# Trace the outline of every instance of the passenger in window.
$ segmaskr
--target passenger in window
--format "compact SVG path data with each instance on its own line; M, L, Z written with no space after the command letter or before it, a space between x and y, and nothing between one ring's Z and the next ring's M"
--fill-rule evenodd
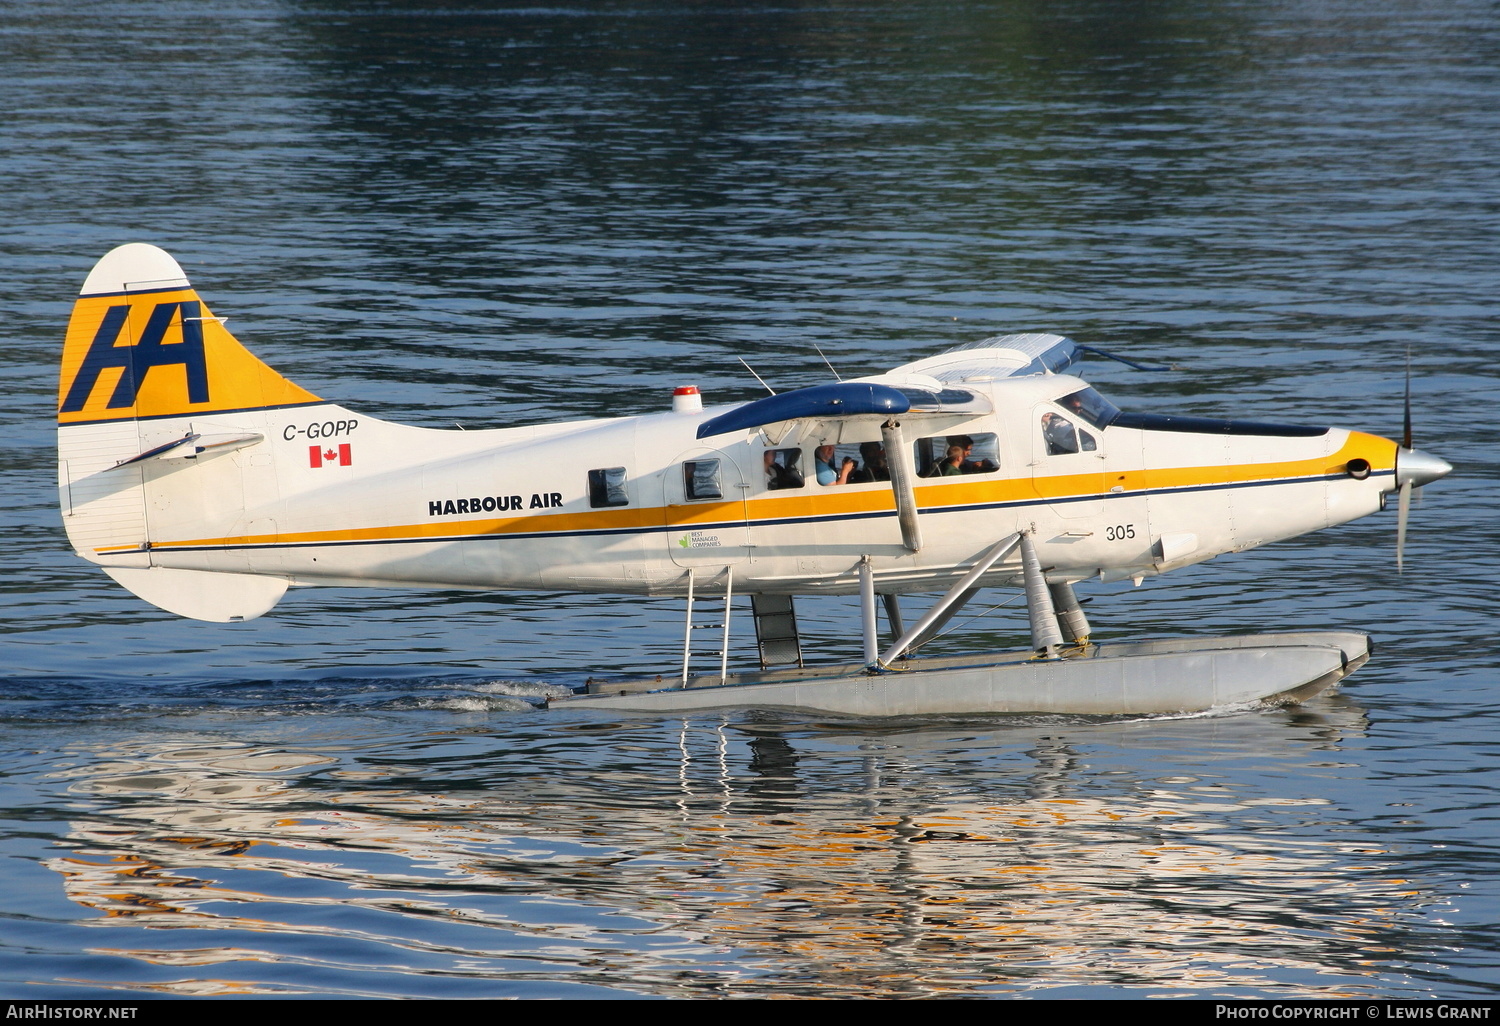
M1048 412L1042 414L1041 423L1044 438L1046 442L1048 455L1073 454L1079 452L1076 430L1071 422L1059 414Z
M965 450L962 445L954 444L948 447L945 458L938 463L936 471L932 476L946 477L951 476L960 476L964 473L963 466L965 459Z
M942 457L930 458L926 455L931 452L938 439L922 439L918 444L917 458L921 464L919 476L925 478L933 478L942 476L942 470L946 460L946 455Z
M767 490L776 490L788 488L800 488L804 486L804 480L797 470L778 461L778 451L769 449L763 452L765 483ZM800 450L785 450L784 455L789 459L795 459L791 454L800 452Z
M919 476L926 478L933 478L949 476L957 476L963 473L961 468L964 460L964 449L962 445L948 444L944 450L943 455L927 462ZM925 449L929 443L936 444L940 439L923 439L921 445Z
M947 441L949 445L951 458L951 449L956 446L960 448L962 453L962 458L958 466L960 474L989 473L997 469L996 465L988 459L974 460L972 451L975 443L972 437L967 435L948 436ZM943 476L948 476L945 471Z
M872 441L860 444L860 451L863 466L850 475L849 483L861 483L890 481L890 472L886 453L881 443Z
M832 463L836 456L835 445L822 445L815 450L815 465L817 481L821 485L841 485L849 483L849 477L858 465L852 457L845 457L837 470Z

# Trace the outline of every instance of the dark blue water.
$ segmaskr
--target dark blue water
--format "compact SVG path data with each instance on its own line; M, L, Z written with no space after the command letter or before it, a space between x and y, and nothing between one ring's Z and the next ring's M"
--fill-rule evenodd
M1490 2L1116 2L500 5L303 2L33 3L0 10L0 269L7 284L0 622L0 992L9 997L223 995L444 996L1490 996L1500 983L1495 611L1500 208L1500 25ZM1456 465L1415 510L1406 574L1395 574L1393 514L1179 572L1141 587L1093 585L1090 615L1104 637L1349 626L1375 635L1377 654L1338 694L1280 712L1158 720L1009 719L836 722L742 713L664 720L538 711L538 699L601 670L672 666L681 604L597 597L302 590L261 620L231 626L182 621L136 600L70 554L55 508L52 420L58 351L72 296L98 256L127 240L163 245L250 347L311 391L376 415L423 425L493 426L661 410L675 384L696 383L716 402L756 396L741 355L777 388L827 380L818 346L844 375L875 371L1000 331L1051 330L1179 370L1146 375L1103 364L1087 373L1127 408L1400 431L1403 362L1411 350L1417 443ZM829 657L856 655L854 606L833 598L798 608ZM945 639L949 651L1020 644L1026 624L1012 601Z

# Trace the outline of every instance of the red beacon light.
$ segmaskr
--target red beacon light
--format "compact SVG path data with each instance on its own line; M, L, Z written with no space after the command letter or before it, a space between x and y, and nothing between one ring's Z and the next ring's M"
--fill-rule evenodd
M672 409L675 414L692 414L702 412L703 406L702 397L697 387L690 385L675 387L672 399Z

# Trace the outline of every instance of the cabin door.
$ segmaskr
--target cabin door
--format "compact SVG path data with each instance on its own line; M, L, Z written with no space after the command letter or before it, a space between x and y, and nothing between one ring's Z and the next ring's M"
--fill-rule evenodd
M1103 496L1107 489L1104 433L1075 414L1066 414L1056 404L1046 403L1035 406L1031 419L1033 488L1059 516L1072 519L1094 517L1103 511Z
M749 554L749 534L746 505L748 485L740 467L726 452L706 447L699 447L680 454L667 468L662 479L664 536L672 562L683 567L721 567L745 561Z

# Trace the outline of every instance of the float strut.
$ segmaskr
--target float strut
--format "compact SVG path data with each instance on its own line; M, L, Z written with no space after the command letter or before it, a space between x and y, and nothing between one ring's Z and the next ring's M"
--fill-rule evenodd
M875 663L878 652L876 609L873 572L869 555L864 555L859 563L864 659L866 666Z
M884 593L882 598L888 624L890 628L892 641L899 637L905 632L897 595L893 593Z
M1064 642L1058 626L1058 620L1030 532L1020 535L1022 564L1033 648L1047 658L1057 658L1057 650Z
M977 582L997 561L1009 553L1025 538L1021 535L1013 534L996 543L984 552L960 581L956 582L932 608L911 628L887 648L869 668L889 669L891 662L916 643L918 639L929 635L934 624L951 615L955 607L962 604L977 591Z
M1074 592L1071 584L1067 582L1049 583L1048 587L1064 641L1077 644L1081 646L1087 645L1091 630L1089 623Z
M978 592L979 587L971 587L962 593L935 619L919 634L911 639L905 650L908 656L935 638L953 617L957 615Z

